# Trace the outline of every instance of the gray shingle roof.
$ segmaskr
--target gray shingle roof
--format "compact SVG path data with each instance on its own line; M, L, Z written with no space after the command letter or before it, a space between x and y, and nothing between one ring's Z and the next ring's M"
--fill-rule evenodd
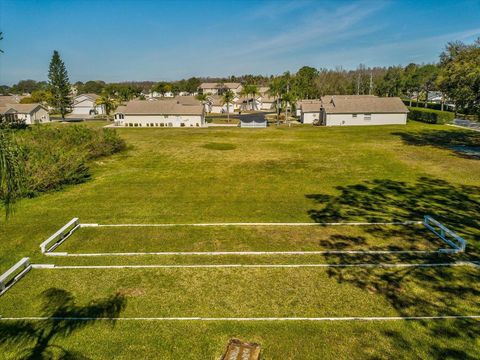
M156 101L138 100L131 101L117 108L116 113L130 114L159 115L203 115L203 107L201 104L195 105L187 105L180 103L180 101L174 99L172 100L160 100Z
M321 100L309 101L301 101L301 108L303 112L319 112L322 105L328 113L336 113L340 114L345 113L406 113L409 111L400 98L396 97L378 97L370 95L335 95L331 96L324 96Z

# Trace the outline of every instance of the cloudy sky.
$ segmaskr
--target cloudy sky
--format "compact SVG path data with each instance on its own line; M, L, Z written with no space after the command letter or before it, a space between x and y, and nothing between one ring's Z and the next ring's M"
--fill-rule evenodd
M58 50L65 62L72 82L98 79L109 81L142 80L172 80L194 76L222 76L246 74L278 74L288 70L293 72L304 65L320 68L354 68L361 63L371 67L435 61L447 42L458 40L469 42L480 36L480 0L460 1L286 1L206 1L102 0L54 1L0 0L0 29L4 37L0 44L0 84L11 84L23 79L45 80L52 51Z

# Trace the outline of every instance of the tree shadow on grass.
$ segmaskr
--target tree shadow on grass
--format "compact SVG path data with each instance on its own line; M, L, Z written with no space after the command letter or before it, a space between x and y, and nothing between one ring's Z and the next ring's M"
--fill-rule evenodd
M375 222L420 221L427 214L432 216L463 236L470 240L468 251L479 250L480 232L480 186L462 185L453 184L446 181L429 177L421 177L414 183L408 183L394 180L382 179L370 181L360 184L337 187L339 195L309 194L305 196L313 200L317 206L307 212L311 218L318 223L327 222L356 221ZM375 236L401 236L413 241L418 235L417 228L408 226L390 229L375 227L371 229Z
M400 137L405 144L419 146L431 146L450 149L454 151L459 157L470 159L480 159L480 133L472 131L465 131L431 130L430 131L412 132L401 132L391 133Z
M452 184L445 181L428 177L422 177L413 183L409 183L390 180L379 180L369 181L361 184L337 187L339 195L311 194L305 196L316 203L316 208L309 211L311 218L317 222L340 222L345 221L386 222L412 220L421 220L426 213L444 223L469 241L465 258L474 258L478 256L480 235L480 187ZM381 295L400 316L471 315L478 315L480 295L480 288L478 284L479 268L434 267L426 268L357 268L332 267L327 270L329 276L338 282L352 285L372 294ZM480 336L480 322L473 320L450 320L461 325L461 328L456 329L444 321L424 321L419 324L432 341L424 342L414 336L408 336L402 331L386 331L385 335L393 342L393 350L401 348L411 349L412 357L425 356L431 358L474 359L473 347L462 349L462 344L475 342ZM413 241L418 234L413 227L405 227L392 229L379 227L368 228L377 236L402 236ZM399 261L412 261L418 263L433 261L431 256L422 257L407 255L362 255L363 262L379 262L375 259L404 258ZM441 262L453 261L455 257L444 255L437 255ZM344 255L334 261L348 262ZM340 241L342 248L347 240L344 236ZM435 339L443 340L438 343Z
M71 293L62 289L50 288L42 293L43 297L42 316L48 319L37 321L20 321L10 322L4 321L0 323L0 345L28 346L33 343L33 347L28 347L21 351L17 358L26 360L59 359L72 359L79 360L88 359L84 355L77 351L68 350L58 345L53 344L55 339L68 337L76 331L91 325L103 318L113 318L108 321L114 326L116 317L126 308L126 300L124 296L117 294L104 299L96 300L85 306L77 306ZM70 318L81 318L81 320L74 320Z

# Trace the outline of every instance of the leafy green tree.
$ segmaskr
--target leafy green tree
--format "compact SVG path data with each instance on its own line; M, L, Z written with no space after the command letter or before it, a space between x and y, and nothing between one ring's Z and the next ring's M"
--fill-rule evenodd
M318 70L312 67L306 66L300 68L296 74L294 79L293 86L294 91L298 94L300 98L305 99L312 99L318 97L318 91L315 85L315 80L319 74Z
M467 45L461 42L449 43L440 57L440 74L437 82L442 92L455 103L457 109L465 113L476 114L480 117L480 37L471 45Z
M79 93L87 93L101 94L102 91L105 86L106 85L104 81L96 80L98 81L94 81L90 80L92 81L87 81L81 88L81 92L79 88Z
M23 104L35 103L39 103L44 105L50 103L52 100L52 95L50 91L48 90L36 90L32 92L30 96L22 98L19 102Z
M427 64L422 66L418 69L420 84L420 90L424 92L425 100L424 107L427 107L428 99L428 93L436 88L436 81L438 74L438 70L439 70L437 66L432 64Z
M226 104L227 106L227 121L230 122L230 105L233 102L235 95L230 89L223 94L222 100L223 104Z
M412 106L412 99L415 93L417 96L417 104L418 102L418 97L420 92L421 86L421 82L420 75L418 71L418 65L411 63L405 67L403 77L403 92L408 96L410 104L408 105Z
M186 92L193 93L197 92L198 87L200 86L201 82L198 78L194 77L193 77L186 80L185 89Z
M49 82L49 89L52 95L51 104L61 115L63 121L66 114L70 111L72 104L72 99L70 95L70 85L67 71L64 63L61 59L59 53L55 49L50 63L48 76Z
M383 76L379 76L376 82L375 91L378 95L385 96L400 96L402 91L403 79L403 68L395 66L393 67L389 67L385 74Z

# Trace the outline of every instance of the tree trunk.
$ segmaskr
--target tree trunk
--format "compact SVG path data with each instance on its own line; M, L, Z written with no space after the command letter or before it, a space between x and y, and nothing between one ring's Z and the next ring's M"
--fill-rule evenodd
M230 122L229 113L230 115L229 107L229 103L227 103L227 122L230 123Z
M277 123L277 127L279 124L279 120L280 110L279 103L279 99L277 96L277 102L276 113Z

